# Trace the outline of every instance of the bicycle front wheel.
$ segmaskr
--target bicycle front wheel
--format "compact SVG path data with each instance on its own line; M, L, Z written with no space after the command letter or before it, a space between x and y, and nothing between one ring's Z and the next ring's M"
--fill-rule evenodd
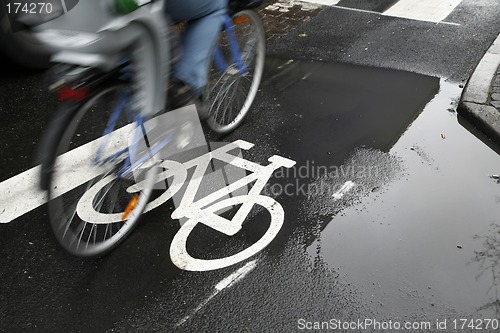
M131 137L136 131L135 115L131 103L129 86L121 84L116 84L104 89L76 108L73 115L67 122L61 138L57 143L56 156L49 184L49 217L54 234L63 248L75 255L85 257L102 255L120 243L135 225L145 207L151 193L156 175L154 168L146 168L130 172L126 175L121 172L130 164ZM89 204L82 205L81 201L89 191L93 194ZM148 185L134 191L129 190L139 181ZM101 216L100 221L94 221L87 217ZM105 216L113 217L119 214L119 218L106 220ZM60 112L67 112L68 104ZM52 126L61 126L60 122Z
M224 134L234 130L241 123L248 112L255 98L259 87L263 72L265 57L265 34L262 22L258 14L252 10L244 10L236 13L232 18L233 37L227 26L221 33L219 42L214 53L214 58L208 72L208 80L204 94L204 107L208 109L209 118L207 120L209 127L217 133ZM239 51L235 56L234 46L237 44Z

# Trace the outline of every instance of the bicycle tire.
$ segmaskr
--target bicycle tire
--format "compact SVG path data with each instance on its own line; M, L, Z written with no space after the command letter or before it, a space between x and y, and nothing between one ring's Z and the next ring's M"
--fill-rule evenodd
M262 195L245 195L243 196L237 196L220 201L204 209L201 216L192 218L185 222L173 238L170 249L170 256L173 263L180 269L191 271L205 271L225 268L243 261L255 255L268 246L277 235L281 229L284 219L284 211L281 205L272 198ZM188 252L186 248L186 243L191 232L202 219L208 218L209 214L214 213L223 208L231 206L233 207L248 201L258 204L269 212L271 219L269 227L263 236L256 242L249 247L237 253L224 258L212 259L200 259L192 257Z
M265 58L265 33L262 21L257 13L253 10L243 10L235 13L232 17L235 35L239 45L242 59L247 69L246 73L240 74L235 61L230 62L223 72L219 72L213 58L209 68L207 84L203 96L203 107L207 108L208 117L207 124L215 133L224 134L232 131L241 124L248 112L256 96L262 77ZM230 48L226 31L221 31L218 44L226 60L230 59Z
M53 142L56 146L54 163L49 181L48 191L49 199L49 217L53 232L60 245L71 254L82 257L90 257L101 256L116 247L132 230L139 219L151 192L153 184L137 193L128 193L125 189L133 185L135 179L116 176L117 171L125 160L125 156L120 156L113 160L98 166L91 162L104 139L112 143L106 147L106 153L116 152L127 148L129 132L134 128L132 107L126 112L120 114L113 131L104 138L103 133L118 96L122 96L130 90L127 84L111 83L77 106L65 103L57 113L62 114L69 109L74 109L58 142ZM77 211L78 203L86 191L105 177L114 177L114 183L102 192L99 201L93 203L95 210L105 210L109 213L122 210L121 205L132 204L134 196L137 201L128 214L121 221L113 223L95 223L81 219ZM153 179L155 171L151 169L145 173L147 179ZM53 126L62 126L57 121Z

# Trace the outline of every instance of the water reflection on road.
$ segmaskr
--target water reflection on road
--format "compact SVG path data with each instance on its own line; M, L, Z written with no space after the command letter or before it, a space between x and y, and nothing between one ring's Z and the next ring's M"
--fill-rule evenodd
M488 177L500 171L500 156L458 124L453 104L461 94L458 86L442 81L439 93L390 150L390 154L402 159L405 176L367 195L358 203L344 209L330 221L317 240L307 249L312 256L319 257L364 291L366 300L380 306L381 313L407 315L423 311L432 314L456 311L477 317L476 310L484 318L498 315L498 299L497 288L500 271L498 264L500 257L498 228L490 225L497 222L500 199L500 184Z

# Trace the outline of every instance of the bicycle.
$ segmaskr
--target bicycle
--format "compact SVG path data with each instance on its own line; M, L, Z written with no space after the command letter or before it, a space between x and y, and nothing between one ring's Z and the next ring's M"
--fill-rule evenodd
M66 31L62 29L46 30L38 33L40 39L60 50L53 56L56 62L72 65L58 66L50 88L64 101L50 124L41 145L43 153L41 185L49 194L49 217L55 236L64 249L77 256L100 256L113 249L129 234L144 211L148 211L155 201L150 199L154 187L170 168L177 171L178 181L170 184L163 197L173 194L185 178L181 167L173 161L161 161L157 158L158 152L168 145L176 144L176 130L165 131L159 139L150 142L149 128L154 128L165 104L164 88L168 79L169 61L168 42L169 28L162 13L162 2L152 2L127 15L117 16L107 12L98 31L89 32L85 23L75 23L82 31ZM210 107L208 125L216 132L227 133L241 124L255 97L262 76L265 47L263 25L253 9L236 7L226 17L220 40L215 50L204 101ZM78 13L69 18L69 13L59 19L63 26L78 18ZM270 210L270 201L258 197L256 203ZM96 4L89 1L78 5L90 7ZM222 202L237 204L239 199ZM183 211L188 218L194 218L184 210L175 211ZM239 47L239 40L244 40L243 47ZM86 217L85 211L95 212Z

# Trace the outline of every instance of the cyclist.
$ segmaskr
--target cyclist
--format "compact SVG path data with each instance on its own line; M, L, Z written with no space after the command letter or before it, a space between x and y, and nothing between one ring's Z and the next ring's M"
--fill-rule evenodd
M202 92L207 80L207 72L210 59L210 52L217 40L217 38L223 23L225 13L227 12L228 0L168 0L166 3L166 12L174 22L186 21L186 28L181 37L181 55L173 70L173 78L168 90L168 100L171 108L175 109L196 102L200 118L205 118L208 116L207 111L202 109L201 100Z

